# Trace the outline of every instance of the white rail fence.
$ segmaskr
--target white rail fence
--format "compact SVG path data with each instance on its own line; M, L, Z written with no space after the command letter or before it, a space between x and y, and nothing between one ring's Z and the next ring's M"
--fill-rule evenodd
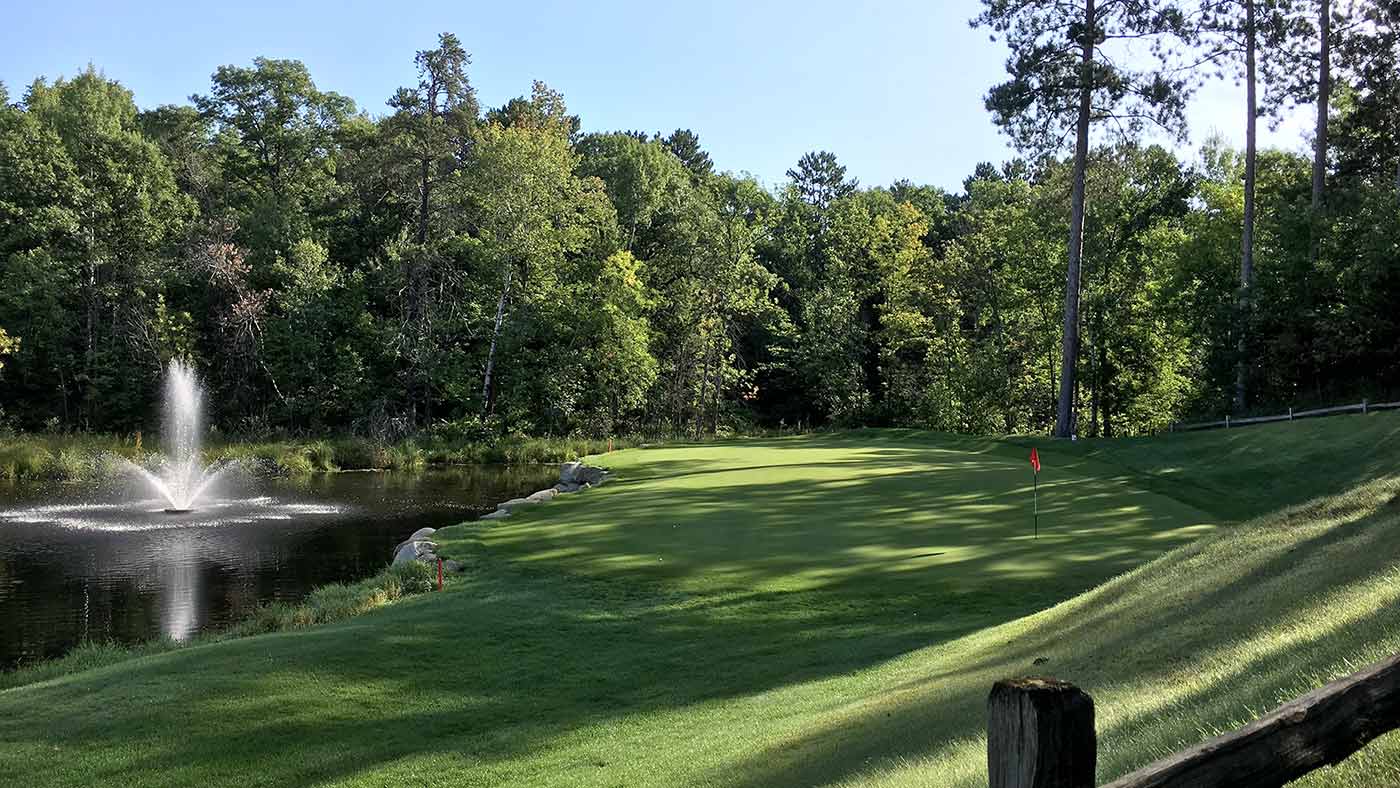
M1179 423L1170 423L1169 432L1178 432L1222 428L1229 428L1266 423L1353 413L1364 414L1375 411L1400 409L1400 402L1374 403L1364 400L1356 404L1297 411L1292 408L1285 414L1239 418L1232 418L1227 414L1223 420L1183 424Z

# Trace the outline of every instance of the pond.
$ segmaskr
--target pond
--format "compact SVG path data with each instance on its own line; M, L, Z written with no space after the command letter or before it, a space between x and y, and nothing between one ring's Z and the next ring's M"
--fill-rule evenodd
M237 622L268 601L296 602L318 585L367 577L386 567L394 547L420 527L444 527L492 510L498 502L546 487L558 480L556 466L477 466L415 473L347 472L286 479L243 479L231 493L189 514L166 514L157 501L133 503L121 488L91 490L67 485L0 482L0 669L57 656L84 640L130 643L164 636L179 639Z

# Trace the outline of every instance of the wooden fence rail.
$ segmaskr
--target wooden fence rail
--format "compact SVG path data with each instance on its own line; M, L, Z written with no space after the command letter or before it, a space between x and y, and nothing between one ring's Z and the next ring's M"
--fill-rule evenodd
M1292 408L1285 414L1239 418L1233 418L1227 415L1223 420L1191 423L1171 423L1168 431L1177 432L1236 427L1265 423L1296 420L1300 419L1351 413L1365 414L1374 411L1400 409L1400 402L1372 403L1365 400L1356 404L1296 411Z
M1110 788L1272 788L1299 778L1315 769L1340 762L1372 740L1400 726L1400 658L1399 654L1299 697L1244 727L1181 751L1103 786ZM1073 685L1052 679L1018 679L995 684L989 697L988 758L990 788L1094 788L1096 748L1092 699Z

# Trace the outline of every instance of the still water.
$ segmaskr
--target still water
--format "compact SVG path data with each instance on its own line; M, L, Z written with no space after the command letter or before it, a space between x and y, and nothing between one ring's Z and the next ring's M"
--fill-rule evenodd
M164 636L180 639L238 621L266 601L297 601L317 585L372 576L389 562L393 547L419 528L452 525L495 508L495 503L551 485L558 477L554 466L488 467L410 473L349 472L294 479L246 480L228 495L188 515L166 515L156 501L133 503L121 489L93 490L64 485L0 483L0 669L59 655L83 640L109 640L128 643Z

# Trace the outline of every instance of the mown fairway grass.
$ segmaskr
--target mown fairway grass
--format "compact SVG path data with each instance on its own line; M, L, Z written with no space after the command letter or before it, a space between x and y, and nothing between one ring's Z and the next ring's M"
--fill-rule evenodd
M284 785L314 781L370 785L985 785L984 702L991 681L1011 674L1048 673L1075 681L1096 696L1103 779L1261 713L1288 697L1400 647L1399 416L1382 415L1122 442L1042 444L1041 539L1030 538L1028 444L887 431L623 451L602 458L618 480L493 524L471 524L440 533L444 551L467 560L470 569L442 594L415 598L341 624L181 649L0 692L0 784ZM1400 744L1390 736L1312 783L1363 786L1400 782Z

